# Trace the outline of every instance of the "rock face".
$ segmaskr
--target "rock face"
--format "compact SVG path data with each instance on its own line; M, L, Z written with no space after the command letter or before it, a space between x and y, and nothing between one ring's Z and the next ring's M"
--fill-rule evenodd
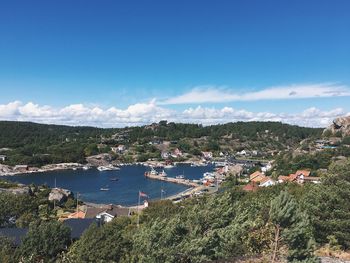
M50 193L48 199L50 201L54 201L54 200L60 203L66 200L70 196L72 196L72 192L68 190L59 188L53 188Z
M89 164L93 166L105 166L109 164L111 164L112 160L112 156L110 154L104 153L102 154L100 154L92 156L87 157L86 159Z
M9 173L13 171L12 170L10 166L6 165L0 164L0 175L4 175Z
M329 131L333 134L338 133L336 132L341 132L342 136L350 136L350 116L345 116L347 117L342 117L336 118L330 126L323 131L324 134Z

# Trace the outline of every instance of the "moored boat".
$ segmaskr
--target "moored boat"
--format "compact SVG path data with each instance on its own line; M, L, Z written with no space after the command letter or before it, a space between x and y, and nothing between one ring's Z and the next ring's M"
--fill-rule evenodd
M100 171L109 171L116 170L120 170L120 168L112 165L113 164L110 164L106 166L99 166L96 168Z
M116 181L120 180L116 177L112 177L111 179L110 177L110 181Z

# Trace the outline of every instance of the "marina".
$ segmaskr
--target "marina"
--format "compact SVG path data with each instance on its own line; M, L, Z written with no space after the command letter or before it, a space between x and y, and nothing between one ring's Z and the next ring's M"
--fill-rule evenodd
M50 187L55 187L55 178L57 187L71 190L74 194L79 193L79 198L85 202L104 204L118 204L128 206L137 204L137 193L140 190L148 194L149 200L155 200L175 196L193 188L196 183L186 183L186 179L182 184L175 177L181 174L185 173L187 180L200 180L205 172L211 172L215 167L212 165L207 166L193 167L189 164L178 164L170 168L164 170L167 176L161 176L162 180L151 180L144 176L145 172L150 171L150 167L139 164L132 165L120 165L120 170L104 171L100 171L95 168L88 169L64 170L23 174L7 176L3 176L3 178L9 180L25 184L47 185ZM164 168L155 168L156 172L161 173ZM108 188L108 190L101 190L101 188Z
M177 178L177 175L174 179L174 177L167 177L162 173L160 173L158 174L151 171L149 172L145 172L145 177L151 179L163 181L172 183L185 185L191 187L197 187L200 185L196 183L188 179L182 178Z

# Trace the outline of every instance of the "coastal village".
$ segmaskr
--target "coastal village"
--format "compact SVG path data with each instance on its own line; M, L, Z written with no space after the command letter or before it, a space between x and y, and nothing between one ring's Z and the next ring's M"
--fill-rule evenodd
M281 184L296 184L301 186L305 184L322 184L322 168L318 171L303 167L299 168L288 174L276 175L276 159L262 157L258 150L244 149L233 153L225 150L215 151L201 151L196 156L184 150L175 142L153 139L146 144L157 148L159 156L142 161L122 162L119 156L128 155L132 145L118 144L110 147L110 152L87 156L86 163L69 163L49 164L38 167L21 164L13 166L5 164L7 157L5 153L0 156L0 171L1 175L11 176L20 174L39 173L51 171L76 170L86 170L95 169L99 172L119 172L124 166L137 165L143 166L147 169L143 176L149 180L155 180L184 185L188 189L177 194L165 197L163 201L168 200L175 204L190 199L200 198L205 195L214 195L234 180L234 186L245 192L254 192ZM79 193L74 193L69 190L57 187L49 188L42 186L37 187L14 183L3 183L0 187L0 193L10 193L16 195L32 195L39 192L46 192L47 201L53 205L54 219L71 228L71 240L77 240L93 223L100 227L111 222L116 218L121 217L138 218L143 210L148 208L154 200L149 200L147 194L139 191L139 204L130 206L124 206L116 204L93 204L79 199ZM183 166L198 167L208 166L213 167L212 171L203 173L202 177L197 179L188 179L183 173L175 176L170 176L166 173L177 166ZM339 139L332 137L325 139L314 138L307 151L320 152L337 149ZM0 231L0 235L15 239L15 246L20 246L22 237L27 234L28 228L2 227ZM306 151L303 140L294 152ZM13 217L8 218L8 224L16 224L17 218ZM271 156L280 156L281 152L270 152ZM102 148L106 147L103 143L96 146ZM96 190L109 191L108 187ZM127 136L123 133L124 142Z

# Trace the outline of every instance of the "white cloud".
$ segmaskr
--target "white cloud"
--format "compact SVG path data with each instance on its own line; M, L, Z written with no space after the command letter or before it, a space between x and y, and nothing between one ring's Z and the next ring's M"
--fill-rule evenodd
M239 101L275 100L286 99L299 99L306 98L329 97L350 96L350 88L344 85L339 85L332 83L322 83L318 84L300 84L296 85L272 87L257 91L241 93L236 93L225 87L218 87L204 86L196 87L189 92L176 97L170 98L160 102L159 105L176 104L189 104L212 103Z
M235 109L231 107L216 108L212 107L211 108L198 106L194 108L190 107L182 111L173 110L159 105L158 106L154 100L147 103L138 103L130 106L125 109L120 109L113 107L105 109L95 106L89 106L82 104L76 104L70 105L60 108L56 108L46 105L42 106L32 102L24 103L17 101L11 102L7 104L0 105L0 119L5 120L32 121L42 123L47 123L73 125L85 125L103 127L121 127L147 124L165 119L169 121L191 123L201 123L205 125L241 121L281 121L287 123L305 126L320 127L324 127L330 124L335 117L346 115L350 115L340 108L325 111L312 107L298 113L292 114L264 112L253 112L242 109Z
M15 116L18 114L18 109L21 104L21 102L19 101L15 101L7 104L1 105L0 106L0 117L3 118Z

